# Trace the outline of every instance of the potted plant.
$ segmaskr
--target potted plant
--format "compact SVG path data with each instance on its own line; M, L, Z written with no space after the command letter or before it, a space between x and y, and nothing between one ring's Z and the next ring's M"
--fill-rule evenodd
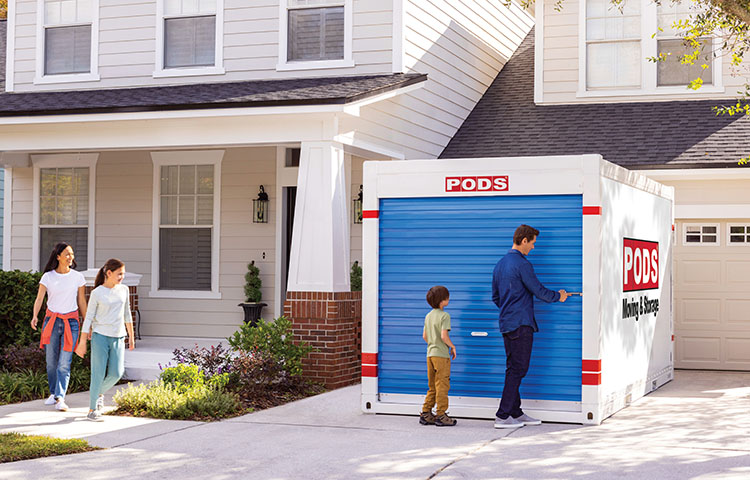
M258 267L254 265L254 261L251 261L247 267L248 271L245 275L245 285L244 289L246 301L238 305L244 309L244 322L249 324L255 326L261 315L262 309L268 304L260 302L262 295L261 290L262 282L259 276L260 272Z

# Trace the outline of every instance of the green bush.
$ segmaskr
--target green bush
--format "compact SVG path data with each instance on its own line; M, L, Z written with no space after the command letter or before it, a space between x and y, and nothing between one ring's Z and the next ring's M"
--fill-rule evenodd
M28 401L45 397L48 389L48 383L46 373L38 372L29 369L24 371L16 372L0 372L0 404L4 404Z
M113 397L119 412L125 412L138 416L146 416L165 419L209 419L221 418L238 414L241 408L237 395L205 384L196 384L189 388L180 389L160 379L150 383L136 386L129 384L127 388L119 390Z
M352 265L350 275L350 282L351 286L350 290L353 292L362 290L362 269L359 265L357 260Z
M247 267L248 271L244 276L246 283L244 289L247 303L248 302L256 303L261 301L262 295L261 290L262 282L260 278L260 271L258 267L254 265L254 261L250 262Z
M243 324L237 332L227 339L230 345L234 350L252 353L257 351L269 353L274 360L287 372L292 376L301 375L302 371L302 360L314 349L304 341L297 345L292 342L292 322L283 316L278 318L273 322L267 322L261 319L256 326L249 324Z
M12 344L28 345L39 342L40 334L40 329L35 331L31 329L30 322L33 311L33 306L38 290L41 273L24 272L17 270L11 271L0 271L0 348ZM40 328L44 317L45 308L43 306L39 314L39 324Z

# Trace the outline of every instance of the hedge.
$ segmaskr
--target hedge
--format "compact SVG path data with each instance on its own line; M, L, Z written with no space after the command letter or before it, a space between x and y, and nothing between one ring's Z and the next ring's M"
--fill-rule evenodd
M0 271L0 350L9 344L27 345L40 342L40 329L44 318L45 306L43 305L39 313L39 323L37 332L31 329L30 322L33 311L33 306L42 274L38 272L24 272L17 270L11 271Z

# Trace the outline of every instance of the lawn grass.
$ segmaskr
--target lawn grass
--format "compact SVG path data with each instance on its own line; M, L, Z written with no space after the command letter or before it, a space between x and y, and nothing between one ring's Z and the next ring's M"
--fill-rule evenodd
M0 436L0 463L10 462L44 457L85 452L95 450L99 448L90 446L85 440L75 439L60 439L43 436L39 436L25 435L17 433L2 433Z

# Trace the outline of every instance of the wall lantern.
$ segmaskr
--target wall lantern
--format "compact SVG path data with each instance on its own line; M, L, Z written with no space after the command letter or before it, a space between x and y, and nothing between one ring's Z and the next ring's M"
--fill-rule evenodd
M263 185L260 185L258 196L258 198L253 200L253 223L267 223L268 221L267 208L269 199L268 195L264 190Z
M363 204L363 194L362 185L360 185L358 194L352 201L353 224L362 224L363 212L362 206Z

